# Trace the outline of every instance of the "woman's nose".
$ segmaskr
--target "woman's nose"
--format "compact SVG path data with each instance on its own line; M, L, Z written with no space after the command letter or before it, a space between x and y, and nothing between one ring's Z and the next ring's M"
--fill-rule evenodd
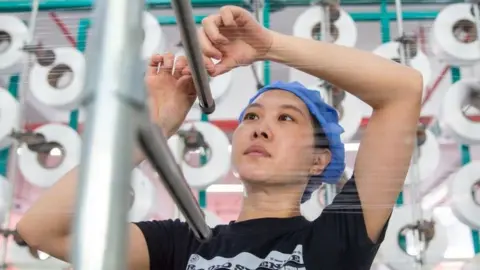
M252 134L252 139L259 139L270 140L273 138L273 134L268 130L270 129L264 128L258 128L254 130Z

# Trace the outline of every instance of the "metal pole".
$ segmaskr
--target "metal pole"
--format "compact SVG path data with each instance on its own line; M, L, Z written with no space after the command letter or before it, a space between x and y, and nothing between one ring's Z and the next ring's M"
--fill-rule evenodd
M137 93L144 90L142 78L143 71L140 58L142 42L142 22L144 7L144 1L116 0L95 1L94 26L93 37L87 49L87 78L85 91L89 94L91 103L87 105L88 113L79 174L76 214L73 226L72 261L74 270L119 270L126 269L128 236L127 225L128 191L133 161L132 157L135 135L138 125L135 118L138 108L142 108L146 97L145 93Z
M200 107L205 114L210 114L214 112L215 108L215 102L212 96L209 83L207 71L206 71L202 53L198 45L199 43L195 23L193 19L193 14L190 0L173 0L171 3L174 10L182 37L183 47L185 48L185 52L187 56L193 79L196 89Z
M414 151L412 157L412 163L410 167L410 171L412 179L410 190L412 199L414 205L412 215L412 221L417 222L423 222L423 217L422 212L421 205L417 203L419 183L419 177L420 177L418 168L419 150L417 145L417 139L415 139L415 144ZM407 66L410 66L410 57L411 59L410 50L410 43L407 39L405 33L403 25L403 17L402 4L401 0L395 0L395 4L397 21L397 29L400 40L399 51L400 63ZM416 263L416 269L422 269L425 256L425 250L421 246L421 241L426 241L422 232L420 231L414 231L414 243L420 252L418 255L417 255L420 263Z
M169 147L163 134L159 128L153 124L141 126L139 134L139 141L141 147L151 163L158 173L164 185L179 208L196 237L201 241L206 241L210 239L212 235L211 230L206 223L204 214L192 193Z
M321 40L324 42L330 42L331 40L330 31L331 25L330 16L329 7L327 4L323 4L321 5L323 18L321 25Z
M320 37L321 36L320 40L324 42L331 42L331 38L330 31L331 27L330 12L330 6L339 3L336 1L330 1L324 0L319 3L322 13L322 20L320 25L321 27ZM326 205L332 203L334 198L336 194L336 185L325 185L325 201ZM333 90L327 86L326 89L327 96L326 103L332 105L333 103ZM329 84L324 84L327 85Z
M401 0L395 0L396 13L397 21L397 29L399 37L403 37L405 34L403 26L403 16L402 5ZM404 65L410 66L409 60L409 57L407 57L408 51L406 47L402 42L400 47L399 45L399 50L400 62Z

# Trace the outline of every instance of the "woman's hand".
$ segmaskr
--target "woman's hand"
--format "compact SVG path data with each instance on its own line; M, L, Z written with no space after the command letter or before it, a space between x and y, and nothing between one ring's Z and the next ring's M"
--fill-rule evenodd
M170 137L176 132L183 122L187 114L191 108L196 98L196 93L191 75L181 75L187 66L187 59L183 56L178 56L175 62L175 55L168 53L161 55L156 55L152 56L145 78L148 90L151 113L152 120L162 128L166 137ZM160 63L160 69L157 68Z
M272 44L273 36L272 32L261 25L255 20L247 10L234 6L223 6L218 14L214 14L207 17L202 21L202 27L199 31L199 38L207 66L213 66L212 58L216 59L221 61L215 65L214 71L210 75L216 76L227 72L236 67L240 66L249 65L258 60L261 60L269 50Z

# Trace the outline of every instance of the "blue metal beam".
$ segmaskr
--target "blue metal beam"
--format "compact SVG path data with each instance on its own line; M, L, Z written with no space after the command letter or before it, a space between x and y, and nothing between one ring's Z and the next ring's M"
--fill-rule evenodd
M40 3L39 10L43 11L77 9L89 10L93 7L94 0L41 0ZM192 6L195 8L199 8L218 7L226 5L233 5L245 7L250 7L249 1L245 0L191 0ZM0 1L0 12L26 12L31 11L31 0L10 0L6 1ZM293 6L311 6L311 0L276 0L270 2L270 9L273 11L277 11L286 7ZM460 0L446 0L438 1L432 0L403 0L403 4L408 5L422 5L431 4L442 5L465 2ZM170 0L145 0L147 8L158 9L171 9L171 4ZM379 6L382 0L342 0L342 6L368 5L373 6ZM387 4L394 4L394 0L388 0Z
M40 2L39 11L64 10L73 9L77 10L81 9L86 10L91 10L95 1L93 0L44 0ZM32 0L10 0L6 1L0 1L0 12L26 12L31 11ZM242 0L191 0L192 5L194 8L207 7L218 7L226 5L234 5L247 7L249 6L247 2ZM171 1L167 0L146 0L146 9L171 9Z

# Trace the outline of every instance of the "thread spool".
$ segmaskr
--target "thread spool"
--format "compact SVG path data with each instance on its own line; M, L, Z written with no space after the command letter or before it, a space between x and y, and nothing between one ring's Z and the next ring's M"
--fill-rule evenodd
M449 190L451 197L451 207L454 214L461 222L473 229L480 230L480 207L480 161L473 161L459 169L450 184Z
M416 257L409 254L399 245L399 234L406 233L417 225L416 221L412 222L412 214L414 210L412 205L404 205L394 209L385 237L379 252L384 262L393 270L415 269L419 262ZM420 224L427 224L432 226L421 225L420 228L426 228L425 233L423 233L423 237L431 239L426 247L423 247L424 253L422 265L427 269L432 269L443 260L445 251L448 245L448 241L446 228L434 217L428 217L429 213L425 213L425 220L422 220ZM407 234L405 236L407 240L411 237ZM428 224L433 221L433 224Z
M44 188L50 187L79 163L81 148L81 140L79 134L74 130L67 126L59 124L46 124L35 129L33 133L42 134L48 143L34 151L24 144L20 147L19 168L26 180L33 185Z
M0 150L7 148L11 145L12 141L10 137L11 132L18 129L18 120L20 109L19 105L17 101L6 89L0 88Z
M321 36L321 25L324 15L321 7L317 6L313 6L305 10L296 20L293 27L293 35L299 37L310 39L319 40ZM330 31L330 35L332 39L332 43L339 45L350 47L354 47L357 40L357 28L355 23L349 14L342 9L339 9L339 18L331 23Z
M329 39L334 44L349 47L353 47L356 45L358 33L356 24L348 13L342 9L329 4L327 4L329 7L330 22L328 27L330 28ZM299 15L296 20L293 27L293 35L299 37L309 39L318 40L322 40L322 23L324 20L324 16L323 7L319 6L312 6ZM319 79L295 68L289 68L289 81L298 81L306 85L310 85Z
M169 146L181 168L188 184L193 188L202 190L222 179L229 173L231 165L229 148L230 144L228 137L221 129L207 122L194 122L192 123L186 123L182 126L177 134L171 137L168 141ZM202 166L199 157L203 155L207 157L206 163Z
M131 181L129 203L130 201L129 220L131 222L135 222L144 221L150 218L155 202L155 187L144 173L139 169L135 168L132 172L132 176Z
M469 119L466 113L469 107L476 107L480 101L480 82L473 79L464 79L453 84L446 93L442 101L440 116L440 123L443 130L450 135L460 144L476 144L480 143L480 122L475 122Z
M73 110L78 108L81 104L84 90L85 70L85 60L83 54L75 48L58 48L54 50L55 59L52 65L44 66L38 63L34 64L30 72L29 80L30 90L33 97L43 104L56 109L65 110Z
M449 5L442 9L434 21L432 26L431 41L432 52L440 59L448 64L456 66L469 66L474 64L480 60L480 45L474 16L471 11L471 4L463 3L457 3Z
M227 96L228 91L229 91L233 81L233 71L230 71L215 77L209 77L209 83L213 99L215 100L217 104L221 102L224 97ZM180 49L176 54L176 57L181 56L185 56L185 52L184 49ZM199 100L197 97L194 104L196 108L200 108L199 105ZM212 59L216 65L219 61L215 59Z
M432 75L431 66L428 57L424 53L417 49L413 46L409 46L410 50L408 55L411 56L410 61L410 66L418 71L422 74L424 86L424 90L427 87ZM388 42L381 45L374 49L373 53L380 56L394 61L400 63L400 49L401 43L397 41Z
M416 164L412 164L412 166L416 166L418 170L418 176L419 180L423 180L428 178L434 173L437 168L440 161L440 157L441 153L439 144L435 136L431 131L420 128L417 131L417 144L419 155L418 159L416 159ZM413 175L411 170L409 170L406 178L405 185L413 184L414 180Z
M148 60L152 55L165 52L166 48L166 36L156 18L152 14L148 12L144 12L143 24L144 38L142 50L142 56L144 60Z
M338 90L333 89L332 91L339 92L337 100L335 97L335 92L333 93L334 100L332 105L336 108L339 115L339 124L343 127L344 131L341 135L342 142L347 142L351 140L355 135L359 129L361 125L362 119L361 109L362 101L353 95L349 93L342 90ZM323 100L328 100L328 89L327 91L328 84L310 86L309 89L310 89L319 91L321 96Z
M21 19L15 16L7 15L0 15L0 74L12 74L20 72L24 64L27 63L27 54L22 49L29 40L29 33L28 28Z

